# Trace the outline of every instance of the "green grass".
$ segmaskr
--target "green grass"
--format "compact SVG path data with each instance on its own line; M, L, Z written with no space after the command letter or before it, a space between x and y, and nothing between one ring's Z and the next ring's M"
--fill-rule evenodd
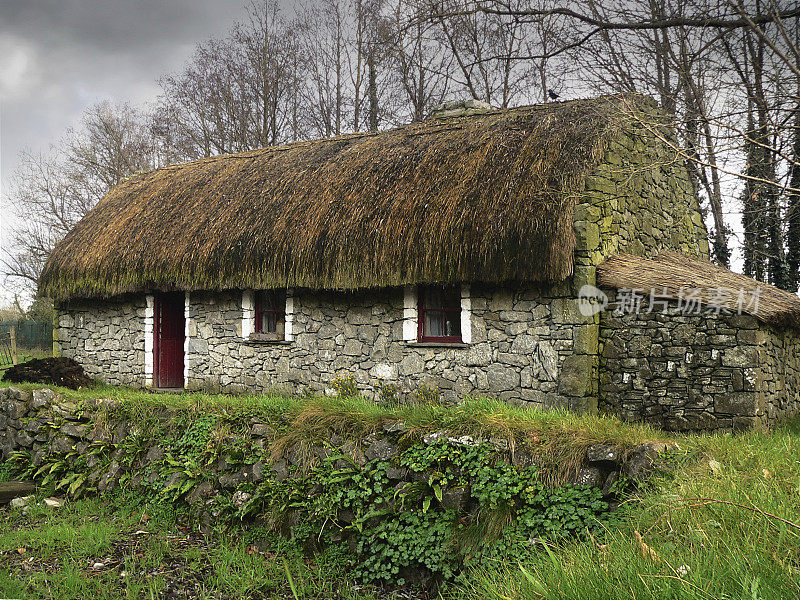
M28 361L32 359L40 359L52 356L52 350L47 350L39 348L18 348L18 362L20 363ZM0 369L4 370L13 365L9 362L1 362L4 356L0 356Z
M308 561L291 549L282 552L273 550L260 551L240 532L225 536L216 535L206 538L177 526L172 520L148 518L135 497L118 494L101 499L86 499L67 503L61 510L32 505L26 516L19 510L0 509L0 597L27 599L49 598L62 600L87 598L106 599L163 597L165 588L179 589L189 598L293 598L292 584L300 598L372 600L379 596L377 589L357 587L343 574L335 561L322 556L315 562Z
M475 600L492 599L587 598L587 590L595 599L712 599L723 598L755 600L800 598L800 422L769 433L753 433L742 435L686 436L678 440L684 452L673 476L654 481L647 491L627 507L628 523L596 542L572 542L553 549L553 555L542 551L533 562L486 569L470 573L469 583L453 597ZM653 549L659 559L645 556L633 532L640 532L644 542Z

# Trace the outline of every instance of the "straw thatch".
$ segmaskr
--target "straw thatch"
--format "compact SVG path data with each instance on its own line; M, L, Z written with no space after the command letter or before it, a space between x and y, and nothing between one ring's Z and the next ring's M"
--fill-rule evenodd
M665 252L652 259L623 254L615 255L598 267L598 284L602 286L638 290L648 296L652 289L656 295L674 298L698 298L702 305L722 308L735 313L740 311L751 315L763 322L781 327L800 328L800 299L796 295L743 275L734 273L709 261L670 252Z
M106 296L150 289L227 289L295 286L334 289L349 289L423 282L558 280L571 274L574 245L573 208L588 173L599 163L609 142L626 126L633 106L652 111L652 101L637 96L610 96L600 98L519 108L423 122L376 134L353 134L201 160L140 174L115 187L56 247L43 272L40 291L55 299Z

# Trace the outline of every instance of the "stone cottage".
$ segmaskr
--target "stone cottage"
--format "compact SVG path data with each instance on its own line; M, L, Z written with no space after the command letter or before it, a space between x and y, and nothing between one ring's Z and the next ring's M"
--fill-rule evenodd
M55 248L42 275L40 291L54 299L58 310L55 350L80 362L91 376L112 384L168 389L329 391L336 376L351 375L361 391L372 395L383 383L411 393L423 386L437 389L448 399L480 394L534 406L596 412L599 403L637 420L656 413L644 398L657 379L639 376L631 392L616 380L628 373L624 356L611 357L604 327L615 327L580 294L597 283L597 267L620 253L651 258L668 251L707 260L707 238L697 199L670 126L651 100L636 95L606 97L500 110L475 102L447 106L427 120L380 133L357 133L200 160L140 174L115 187ZM619 351L635 353L635 344Z

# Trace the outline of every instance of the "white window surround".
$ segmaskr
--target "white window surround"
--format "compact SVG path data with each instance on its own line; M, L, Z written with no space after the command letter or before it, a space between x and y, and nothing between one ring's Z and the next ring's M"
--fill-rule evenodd
M404 290L403 329L403 340L410 343L416 342L418 333L418 312L417 287L413 285L405 285Z
M190 363L189 358L190 325L190 294L187 290L185 293L184 318L184 364L183 375L184 389L188 386Z
M144 322L144 345L145 387L153 387L154 375L154 295L148 294L146 297L146 302Z
M248 339L255 331L255 290L244 290L242 298L242 313L241 336ZM287 289L285 296L284 335L284 341L290 342L294 340L293 324L294 316L294 298L291 289Z
M464 283L461 287L461 329L462 343L469 344L472 342L471 337L472 332L471 323L471 305L470 286Z
M284 332L284 337L285 341L293 341L294 339L293 327L294 313L294 297L291 293L291 290L287 290L285 298Z
M254 294L254 290L244 290L242 298L242 313L241 336L244 338L248 338L255 330L255 315Z
M418 286L414 285L405 285L404 290L403 329L403 341L410 344L417 344L418 343ZM461 336L463 344L470 344L472 331L471 324L471 306L470 287L467 283L461 286L461 310L460 314L461 322ZM444 346L453 344L450 342L443 342L440 344Z

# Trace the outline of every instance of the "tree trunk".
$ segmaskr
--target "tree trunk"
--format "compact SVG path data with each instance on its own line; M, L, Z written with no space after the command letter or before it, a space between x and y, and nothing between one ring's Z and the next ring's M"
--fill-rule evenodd
M374 54L374 44L370 44L367 57L368 67L368 86L369 108L369 130L373 132L377 131L378 127L378 111L377 78Z
M788 221L787 244L787 263L789 272L787 289L793 292L797 291L800 284L800 101L795 109L795 128L793 135L792 161L790 175L789 190L787 202L787 217Z

